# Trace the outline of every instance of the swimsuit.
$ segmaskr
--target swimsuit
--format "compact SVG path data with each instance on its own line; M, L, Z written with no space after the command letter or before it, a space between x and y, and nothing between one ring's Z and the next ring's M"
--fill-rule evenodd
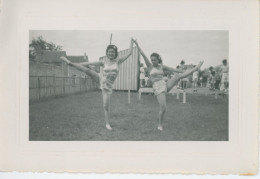
M167 91L166 83L163 79L163 75L164 75L163 69L161 65L158 65L158 68L152 67L152 68L150 72L150 80L152 81L154 93L156 96L162 93L168 92Z
M105 92L109 94L112 94L112 91L114 83L118 75L119 71L119 67L117 61L113 63L109 63L107 60L105 63L104 61L103 74L101 76L100 84L102 92Z

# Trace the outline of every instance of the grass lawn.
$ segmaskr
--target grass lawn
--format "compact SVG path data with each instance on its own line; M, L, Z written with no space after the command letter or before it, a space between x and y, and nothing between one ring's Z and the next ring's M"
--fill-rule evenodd
M216 100L212 95L207 96L200 94L191 94L187 95L187 103L182 105L182 95L178 101L175 96L167 95L167 110L163 123L164 131L157 130L159 106L156 98L152 95L142 95L142 98L139 102L137 93L131 93L131 104L127 104L128 92L114 92L111 99L111 116L110 123L113 129L111 132L105 128L104 115L102 104L102 97L101 92L97 91L57 98L53 98L42 101L31 103L29 107L29 140L34 141L228 141L228 100L220 97Z

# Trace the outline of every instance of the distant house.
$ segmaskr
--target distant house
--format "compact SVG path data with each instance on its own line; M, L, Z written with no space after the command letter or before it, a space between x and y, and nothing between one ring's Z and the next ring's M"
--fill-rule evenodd
M84 53L84 56L67 56L67 57L71 62L76 63L88 62L88 55L87 57L86 53Z
M39 51L41 52L37 54L35 60L37 62L48 64L52 66L60 66L62 69L62 74L65 76L80 76L82 77L87 75L73 67L70 67L61 60L60 57L64 56L68 58L71 62L75 63L88 62L88 58L86 54L86 53L82 56L68 56L66 55L66 51L52 51L42 50L44 51Z
M82 56L68 56L66 55L66 51L50 51L44 50L42 51L36 55L36 61L43 63L53 64L56 65L61 66L62 62L63 61L59 58L62 56L66 56L71 62L75 63L88 62L88 58L86 54L86 53Z
M61 66L62 62L63 61L59 58L62 56L66 56L66 51L52 51L42 50L44 51L40 51L37 55L36 53L36 59L34 59L38 62L52 64L59 66Z

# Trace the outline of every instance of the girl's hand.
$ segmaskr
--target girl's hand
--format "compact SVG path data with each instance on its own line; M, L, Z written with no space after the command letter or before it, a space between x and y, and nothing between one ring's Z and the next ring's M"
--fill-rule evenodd
M137 40L132 39L134 40L132 41L137 45L135 46L139 47Z
M135 43L134 42L134 39L132 37L131 39L131 44Z

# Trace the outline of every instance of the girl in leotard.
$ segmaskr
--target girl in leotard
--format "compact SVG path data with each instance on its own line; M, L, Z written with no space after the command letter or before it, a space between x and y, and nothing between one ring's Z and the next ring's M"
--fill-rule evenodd
M133 49L133 41L131 38L130 50L128 54L123 57L117 58L118 56L118 50L116 46L114 45L108 45L106 50L106 54L108 58L108 60L104 62L102 61L95 62L73 63L69 61L66 57L61 57L61 59L67 63L67 64L72 66L79 70L84 72L97 82L100 83L100 87L102 91L103 101L103 105L105 116L106 127L108 130L112 130L112 128L109 123L110 113L110 98L111 96L114 83L118 75L119 71L119 65L125 61L132 53ZM103 68L103 75L101 76L97 73L89 68L88 65L102 66Z
M158 130L163 130L162 122L163 120L164 115L166 111L166 98L165 93L169 91L182 79L189 76L190 75L194 72L198 70L199 70L203 63L203 61L199 63L196 67L188 71L188 70L184 72L181 70L176 69L166 66L162 64L162 60L159 54L155 53L152 53L150 57L152 63L150 63L150 62L138 44L136 40L134 42L138 48L147 66L148 70L150 74L150 79L152 82L152 84L155 96L156 96L159 103L160 108L159 115L159 119ZM177 74L169 80L166 83L163 79L163 77L164 71L173 72L177 72Z

